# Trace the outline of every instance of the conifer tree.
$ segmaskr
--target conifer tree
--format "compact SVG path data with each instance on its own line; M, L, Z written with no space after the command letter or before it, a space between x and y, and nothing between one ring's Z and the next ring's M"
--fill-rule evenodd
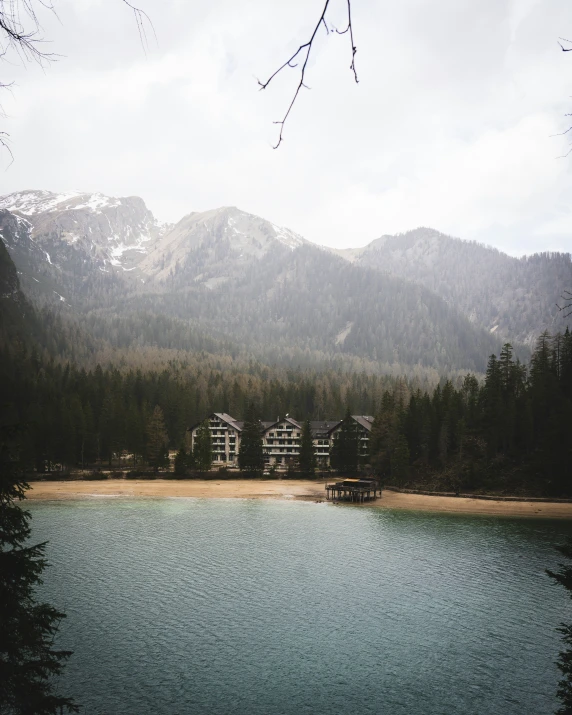
M157 404L148 422L146 431L147 439L146 452L149 465L156 471L160 468L164 468L169 466L168 448L168 435L165 426L163 411Z
M245 414L245 419L241 435L241 440L238 457L238 463L241 471L254 475L258 475L263 471L264 465L262 427L260 421L257 416L253 403L250 403Z
M386 390L382 397L381 408L379 413L375 416L370 435L370 462L376 474L380 477L388 476L390 468L390 452L393 433L392 427L394 420L394 401L392 395Z
M409 448L406 438L403 434L399 434L397 438L396 443L392 451L391 458L391 475L396 484L399 485L403 484L407 479L409 475L409 461L410 457Z
M315 475L316 463L310 422L308 418L302 425L300 441L299 464L300 471L307 477L312 477Z
M207 471L211 469L213 459L212 448L212 442L208 419L205 419L198 428L196 433L193 451L193 458L197 468L202 471Z
M30 534L30 514L18 505L25 497L25 491L28 487L24 480L16 429L3 426L0 430L0 712L12 715L50 715L64 712L79 712L72 699L58 695L55 689L54 677L62 673L64 662L72 653L54 648L53 642L60 621L66 615L49 604L36 602L35 587L42 582L41 576L47 564L44 554L46 543L27 545Z
M359 465L359 440L355 422L352 417L348 408L338 431L335 435L330 457L332 467L341 474L353 475L357 473Z
M178 476L182 476L186 473L188 466L188 455L185 448L184 443L177 452L175 456L174 463L174 474Z
M558 629L561 634L565 649L560 652L557 661L557 665L563 676L558 685L557 695L562 703L562 707L557 711L557 715L570 715L572 712L572 624L568 624L562 623ZM565 588L570 598L572 598L572 542L569 542L558 549L562 555L566 557L567 563L563 564L559 564L559 570L555 572L547 569L546 573L559 584Z

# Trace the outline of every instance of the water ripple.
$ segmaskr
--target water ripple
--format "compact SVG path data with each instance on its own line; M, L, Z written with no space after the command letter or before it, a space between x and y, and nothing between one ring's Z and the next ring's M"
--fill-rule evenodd
M92 501L32 504L35 538L50 540L49 555L52 562L44 586L45 596L67 612L59 643L75 651L62 684L80 700L87 715L292 715L300 713L370 715L538 714L554 712L558 673L553 663L560 647L555 627L569 617L566 599L543 574L556 560L553 544L561 542L571 527L562 523L385 511L277 501L176 499Z

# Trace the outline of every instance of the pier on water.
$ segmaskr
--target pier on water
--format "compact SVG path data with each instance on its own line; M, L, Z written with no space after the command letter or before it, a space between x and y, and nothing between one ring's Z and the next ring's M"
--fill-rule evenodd
M336 501L341 501L357 503L362 503L372 501L381 496L381 488L377 481L372 479L347 479L333 484L327 484L325 487L327 496L327 500Z

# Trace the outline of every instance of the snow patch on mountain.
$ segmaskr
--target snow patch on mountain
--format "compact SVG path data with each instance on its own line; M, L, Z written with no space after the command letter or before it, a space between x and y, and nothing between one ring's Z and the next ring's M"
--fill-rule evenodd
M275 224L271 224L276 233L276 239L281 243L293 250L298 247L303 245L305 241L302 237L286 228L277 226Z
M109 197L99 192L89 193L76 191L61 193L38 190L27 190L0 197L0 209L6 209L19 221L25 221L30 240L38 242L48 263L61 266L64 270L87 262L106 271L110 266L125 271L131 271L151 246L170 227L159 224L140 197Z
M48 191L34 190L20 191L0 198L0 209L19 212L21 214L32 216L40 213L57 210L58 205L81 195L80 192L75 191L57 194Z
M113 198L105 196L99 193L90 194L85 194L81 197L88 196L87 200L82 203L71 206L74 210L89 209L97 213L101 213L101 209L112 206L119 206L121 203L121 199Z

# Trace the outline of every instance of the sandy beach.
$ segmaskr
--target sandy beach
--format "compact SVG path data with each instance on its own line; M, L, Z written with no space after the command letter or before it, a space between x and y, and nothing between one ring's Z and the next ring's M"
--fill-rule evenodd
M245 479L227 480L128 480L119 479L96 481L60 481L32 482L26 497L32 500L61 500L97 497L145 497L248 498L299 499L317 501L325 500L324 482L296 480L249 480ZM517 501L500 501L412 494L384 491L382 498L365 506L379 508L400 509L442 512L547 518L572 519L572 503Z

